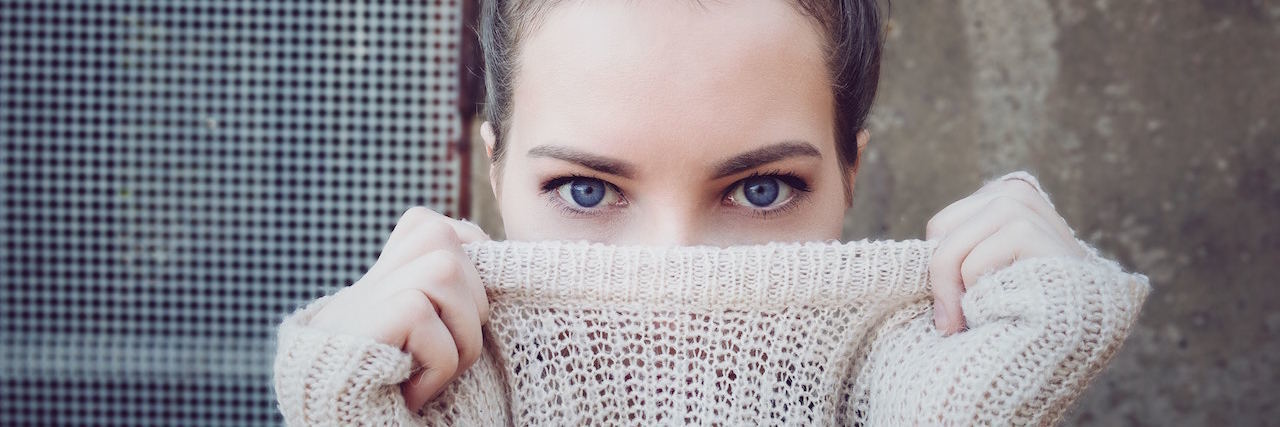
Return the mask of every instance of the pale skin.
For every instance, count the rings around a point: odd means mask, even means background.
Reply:
[[[513,94],[511,122],[501,141],[505,153],[490,175],[509,240],[584,240],[616,244],[663,245],[727,245],[839,239],[848,201],[845,188],[855,188],[858,164],[842,166],[835,145],[833,98],[823,60],[821,30],[784,1],[706,3],[675,0],[642,2],[567,2],[553,8],[521,42],[520,65]],[[478,227],[419,207],[407,211],[393,230],[381,255],[364,277],[318,312],[312,324],[335,332],[367,336],[405,350],[420,368],[400,387],[409,408],[421,408],[476,361],[482,350],[482,329],[489,307],[476,271],[460,248],[463,243],[489,239]],[[1018,180],[995,181],[941,210],[926,223],[925,238],[939,242],[930,266],[937,329],[948,336],[965,329],[960,297],[982,275],[1022,259],[1046,256],[1084,257],[1085,253],[1065,221],[1029,182]],[[490,156],[497,144],[491,123],[481,128]],[[871,138],[865,129],[856,136],[859,159]]]

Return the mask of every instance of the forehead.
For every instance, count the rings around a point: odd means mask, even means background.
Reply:
[[[788,139],[804,139],[822,147],[833,143],[833,99],[827,76],[820,29],[785,0],[723,2],[680,0],[565,2],[547,11],[521,41],[514,80],[510,137],[511,149],[548,142],[589,144],[602,149],[635,147],[686,148],[691,140],[722,154],[724,144],[761,145]]]

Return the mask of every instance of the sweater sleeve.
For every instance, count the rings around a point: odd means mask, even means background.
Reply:
[[[1125,273],[1116,262],[1101,258],[1090,246],[1086,258],[1052,257],[1025,259],[984,276],[968,289],[961,302],[969,329],[944,338],[932,323],[932,300],[916,301],[887,320],[874,337],[854,395],[868,405],[867,413],[854,416],[871,417],[870,425],[961,425],[985,424],[1008,425],[1048,425],[1056,422],[1117,351],[1136,320],[1151,286],[1144,275]]]
[[[398,385],[410,377],[414,366],[412,356],[402,350],[367,337],[332,333],[309,325],[315,314],[334,298],[335,294],[320,298],[290,315],[280,324],[277,337],[277,351],[273,371],[277,403],[287,425],[507,425],[510,417],[501,374],[492,354],[486,351],[480,359],[418,412],[409,411]]]
[[[279,327],[277,338],[277,352],[273,368],[274,386],[280,411],[288,425],[406,425],[417,424],[404,403],[397,384],[408,378],[411,372],[412,357],[398,349],[366,337],[332,334],[309,326],[311,318],[337,294],[322,297],[288,316]]]
[[[960,303],[969,329],[945,338],[933,325],[932,300],[926,297],[908,304],[885,320],[872,338],[850,396],[867,410],[846,415],[851,419],[864,420],[870,425],[1050,425],[1057,421],[1115,354],[1133,326],[1150,289],[1147,276],[1125,272],[1117,262],[1102,257],[1095,247],[1076,239],[1087,250],[1084,258],[1050,257],[1025,259],[986,275],[967,288]],[[1052,201],[1035,177],[1024,171],[1015,171],[993,180],[1021,180],[1030,184],[1052,206]]]

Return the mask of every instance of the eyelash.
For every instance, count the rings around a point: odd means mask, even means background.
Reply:
[[[804,198],[812,191],[806,180],[795,174],[779,170],[774,170],[763,172],[757,171],[748,176],[736,181],[722,193],[721,198],[722,202],[728,199],[733,191],[747,179],[759,177],[770,177],[778,180],[796,190],[786,204],[771,209],[748,208],[753,216],[764,218],[785,213],[797,207]],[[547,198],[548,203],[557,208],[567,215],[580,216],[592,216],[601,214],[605,208],[595,208],[587,210],[576,208],[561,200],[556,190],[561,186],[577,179],[591,179],[600,181],[616,192],[625,205],[627,199],[620,188],[606,180],[593,176],[578,174],[572,174],[555,177],[547,180],[541,185],[541,194]]]
[[[754,208],[745,208],[751,210],[751,215],[763,218],[784,214],[798,207],[811,191],[807,181],[795,174],[777,170],[763,172],[757,171],[733,183],[721,196],[722,201],[727,200],[735,189],[749,179],[759,177],[768,177],[776,179],[789,186],[794,190],[790,199],[784,204],[770,209]]]
[[[592,176],[577,174],[570,174],[549,179],[541,185],[541,193],[553,207],[557,208],[567,215],[578,216],[590,216],[599,215],[605,208],[596,208],[585,210],[573,207],[560,198],[556,190],[561,186],[577,179],[588,179],[597,180],[603,183],[617,193],[625,205],[626,199],[620,188],[606,180]]]

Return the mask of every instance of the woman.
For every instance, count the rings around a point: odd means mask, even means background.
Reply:
[[[864,125],[878,84],[882,15],[874,0],[781,0],[729,2],[674,0],[631,2],[485,1],[481,32],[487,68],[488,119],[481,130],[492,165],[491,177],[508,237],[513,240],[585,240],[617,244],[668,245],[731,245],[839,238],[845,210],[849,209],[860,158],[871,138]],[[410,352],[421,369],[400,386],[409,408],[421,408],[481,355],[481,327],[489,312],[483,288],[461,244],[488,238],[478,227],[416,207],[401,218],[378,260],[361,280],[318,312],[311,325],[336,333],[370,337]],[[936,326],[948,335],[965,329],[959,297],[978,276],[1024,258],[1045,256],[1084,257],[1086,251],[1029,174],[1013,174],[989,184],[938,212],[926,225],[926,237],[939,245],[930,267],[934,283]]]

